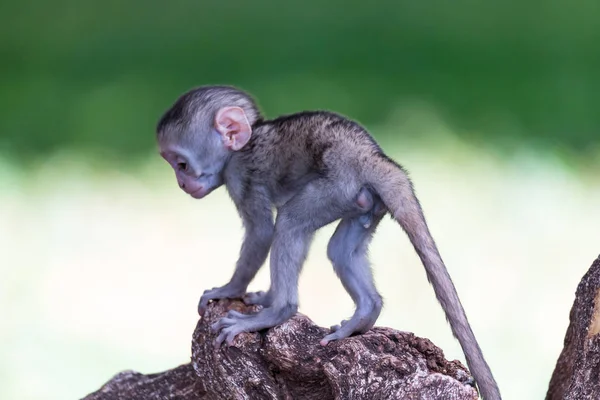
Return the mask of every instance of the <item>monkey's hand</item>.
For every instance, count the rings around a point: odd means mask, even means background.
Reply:
[[[204,291],[204,292],[200,299],[198,306],[198,312],[200,316],[203,316],[207,308],[209,301],[212,300],[227,298],[230,299],[242,298],[244,296],[247,287],[243,285],[230,282],[222,287],[218,287],[208,290]]]
[[[219,348],[225,341],[228,345],[232,345],[234,340],[237,335],[243,332],[255,332],[263,329],[267,329],[283,323],[294,315],[297,311],[297,307],[289,304],[284,307],[277,307],[273,306],[263,309],[257,313],[248,315],[232,310],[228,312],[227,316],[222,318],[211,326],[212,332],[219,333],[214,343],[215,348]]]
[[[246,305],[260,305],[264,307],[269,307],[272,303],[272,297],[271,292],[260,291],[248,293],[244,295],[243,300]]]

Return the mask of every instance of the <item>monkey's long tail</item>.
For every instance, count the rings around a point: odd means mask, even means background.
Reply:
[[[469,368],[476,381],[481,397],[485,400],[501,400],[499,388],[483,355],[468,321],[454,285],[430,233],[419,202],[414,192],[410,179],[401,167],[385,155],[381,155],[375,167],[367,168],[367,178],[373,189],[377,192],[395,220],[399,223],[406,233],[425,267],[427,277],[434,289],[437,298],[444,310],[452,331],[462,347]]]

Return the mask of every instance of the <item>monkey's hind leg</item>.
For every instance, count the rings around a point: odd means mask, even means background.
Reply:
[[[325,345],[331,341],[340,339],[350,336],[355,333],[364,333],[373,327],[381,311],[382,305],[382,299],[375,287],[367,255],[367,250],[373,234],[379,223],[385,214],[385,209],[377,203],[370,212],[361,215],[343,219],[338,226],[328,245],[328,256],[332,262],[335,270],[345,288],[356,304],[356,310],[353,316],[339,325],[332,327],[333,332],[322,339],[321,344]]]

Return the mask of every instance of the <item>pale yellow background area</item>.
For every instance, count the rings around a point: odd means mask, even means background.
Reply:
[[[224,189],[198,202],[180,192],[165,163],[153,155],[141,168],[97,170],[68,155],[54,157],[27,173],[7,164],[0,164],[0,311],[3,319],[0,331],[0,397],[4,399],[75,399],[95,390],[116,373],[127,368],[150,374],[189,361],[191,335],[197,321],[196,304],[203,290],[226,283],[232,273],[242,237],[241,223]],[[577,283],[600,251],[598,225],[600,218],[600,179],[580,171],[575,174],[550,156],[522,153],[504,159],[450,140],[434,149],[421,147],[395,149],[391,154],[409,169],[432,231],[453,278],[482,349],[507,400],[542,398],[561,347]],[[386,218],[370,248],[377,284],[386,302],[378,324],[428,337],[452,359],[464,359],[406,236],[394,222]],[[300,288],[301,311],[326,327],[351,315],[353,307],[326,258],[325,248],[335,225],[329,225],[317,234],[302,276]],[[266,266],[250,288],[265,289],[269,283]]]

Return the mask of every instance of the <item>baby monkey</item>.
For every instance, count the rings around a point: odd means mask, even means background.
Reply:
[[[224,184],[243,221],[245,236],[233,276],[227,285],[205,291],[198,305],[199,313],[203,315],[210,300],[224,298],[243,298],[247,304],[258,304],[264,306],[258,313],[249,315],[231,311],[212,326],[218,334],[214,345],[231,344],[238,333],[258,331],[281,324],[296,313],[298,306],[298,278],[315,231],[336,220],[340,221],[328,245],[327,253],[339,278],[356,305],[355,313],[321,340],[321,345],[372,329],[381,311],[382,299],[375,287],[367,255],[367,248],[380,221],[387,212],[404,229],[422,262],[437,297],[445,312],[453,333],[460,343],[471,371],[485,400],[501,400],[499,390],[472,331],[454,286],[430,233],[411,182],[402,167],[387,156],[367,131],[357,123],[332,112],[319,111],[298,113],[269,120],[264,119],[251,96],[236,88],[225,86],[207,86],[194,89],[182,95],[157,123],[157,138],[161,154],[174,170],[180,189],[198,200]],[[246,293],[247,287],[265,261],[270,250],[271,286],[267,292]]]

